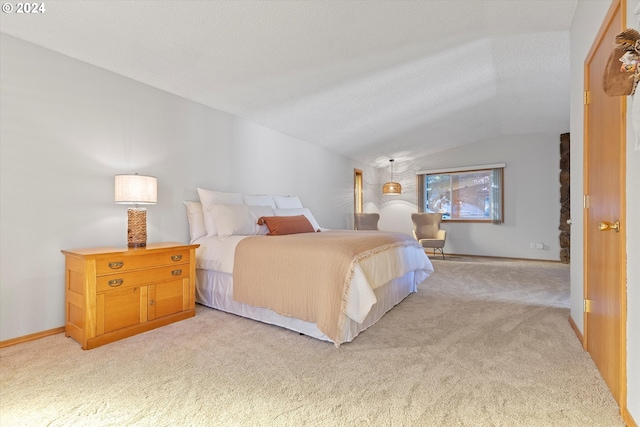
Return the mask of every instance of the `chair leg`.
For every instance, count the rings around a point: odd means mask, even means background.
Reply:
[[[436,253],[436,250],[439,250],[440,251],[442,255],[442,259],[444,260],[445,258],[443,250],[443,248],[434,248],[434,257]]]
[[[433,250],[433,255],[435,258],[437,251],[440,251],[442,255],[442,259],[444,260],[445,258],[443,250],[443,248],[432,248]],[[426,250],[425,251],[426,253]]]

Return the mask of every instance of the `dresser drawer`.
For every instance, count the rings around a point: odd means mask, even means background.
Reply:
[[[96,272],[97,276],[115,274],[140,269],[144,269],[156,267],[176,265],[188,262],[189,258],[189,250],[181,250],[177,249],[160,253],[155,253],[137,256],[111,255],[107,255],[96,257]]]
[[[111,291],[115,289],[119,289],[128,288],[179,279],[189,278],[189,264],[180,264],[173,266],[159,267],[146,270],[125,271],[120,273],[100,276],[96,278],[96,293]]]

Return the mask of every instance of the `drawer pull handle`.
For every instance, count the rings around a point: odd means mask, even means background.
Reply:
[[[112,269],[120,269],[125,264],[121,261],[117,261],[119,262],[111,262],[107,265]]]
[[[108,281],[108,285],[112,287],[116,287],[122,285],[124,281],[123,279],[114,279]]]
[[[174,261],[180,261],[182,259],[182,255],[178,254],[179,255],[175,255],[171,256],[171,259]]]
[[[177,270],[172,270],[171,273],[173,276],[180,276],[182,274],[182,270],[180,269],[175,269]]]

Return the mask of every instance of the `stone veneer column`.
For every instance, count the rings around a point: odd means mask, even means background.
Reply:
[[[560,246],[560,261],[566,264],[570,264],[570,242],[571,226],[567,221],[571,219],[570,210],[570,133],[565,133],[560,136],[560,200],[561,206],[559,230],[560,230],[559,240]]]

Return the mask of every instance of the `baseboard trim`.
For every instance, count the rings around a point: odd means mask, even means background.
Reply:
[[[627,408],[625,408],[621,415],[622,415],[623,421],[625,423],[626,427],[638,427],[637,423],[635,421],[632,416],[629,412]]]
[[[583,336],[574,320],[573,320],[571,316],[569,316],[568,321],[570,325],[580,342],[583,347],[584,345],[584,341]]]
[[[465,254],[449,253],[445,253],[445,260],[447,256],[469,257],[484,258],[498,259],[511,260],[525,261],[540,262],[561,263],[561,260],[538,259],[530,258],[505,257],[499,256],[481,255]],[[430,259],[441,260],[442,256],[439,254],[433,255],[433,253],[429,253],[425,248],[425,252],[429,257]]]
[[[0,348],[3,348],[35,340],[49,336],[64,332],[65,330],[64,326],[62,327],[56,328],[32,334],[3,341],[0,341]]]

